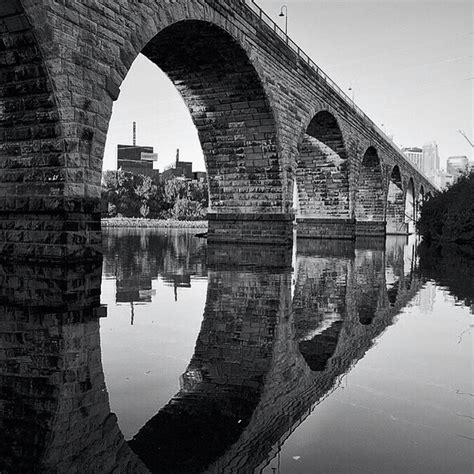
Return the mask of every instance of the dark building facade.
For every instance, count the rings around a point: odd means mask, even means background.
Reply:
[[[159,170],[153,169],[153,163],[158,158],[154,151],[153,147],[126,145],[117,145],[117,168],[127,172],[153,177],[159,177]]]

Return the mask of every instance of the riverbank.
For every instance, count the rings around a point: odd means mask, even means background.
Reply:
[[[208,225],[208,220],[196,221],[186,221],[170,219],[166,220],[135,218],[121,218],[109,218],[101,219],[102,227],[105,228],[180,228],[203,229],[207,229]]]

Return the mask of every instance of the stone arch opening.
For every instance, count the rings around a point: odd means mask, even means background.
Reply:
[[[341,129],[335,116],[327,111],[320,111],[313,118],[309,124],[299,147],[299,155],[297,160],[296,177],[299,205],[298,235],[308,237],[321,237],[331,235],[338,237],[345,237],[339,233],[348,231],[344,227],[351,218],[347,153]],[[351,238],[352,234],[346,237]]]
[[[189,19],[169,26],[156,35],[141,51],[169,77],[180,93],[190,112],[201,142],[209,180],[210,207],[213,212],[232,213],[278,213],[283,211],[282,186],[275,119],[263,85],[245,50],[223,29],[210,23]]]
[[[403,187],[401,173],[398,165],[395,165],[391,171],[388,189],[387,198],[386,216],[387,230],[387,234],[407,234],[407,229],[405,215],[405,195]]]
[[[380,159],[375,148],[371,146],[366,151],[362,160],[359,175],[356,197],[355,212],[357,223],[357,235],[374,235],[378,233],[385,236],[384,209],[384,190],[382,169]]]
[[[411,234],[415,232],[416,216],[416,208],[415,189],[414,182],[412,178],[410,178],[408,184],[406,191],[405,198],[405,221],[407,229],[407,233]]]

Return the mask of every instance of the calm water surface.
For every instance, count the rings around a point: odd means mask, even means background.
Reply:
[[[0,472],[116,472],[412,473],[473,473],[472,317],[474,298],[474,256],[471,249],[419,247],[415,239],[389,237],[386,242],[374,241],[341,242],[300,240],[293,250],[258,246],[211,246],[188,231],[108,230],[104,236],[104,259],[101,267],[67,269],[65,273],[25,268],[2,268],[4,281],[0,361]]]

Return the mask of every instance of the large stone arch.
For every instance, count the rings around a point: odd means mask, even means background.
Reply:
[[[141,5],[142,9],[153,8],[151,15],[139,15],[131,29],[122,25],[121,29],[105,15],[94,15],[93,30],[83,33],[100,42],[100,47],[93,48],[90,43],[75,49],[68,43],[62,46],[63,35],[54,30],[55,18],[69,27],[83,30],[72,16],[64,16],[64,8],[57,4],[45,6],[28,5],[26,14],[19,0],[2,10],[6,32],[2,36],[3,50],[2,75],[10,85],[2,89],[2,103],[7,111],[1,134],[8,138],[2,148],[4,171],[0,177],[2,192],[0,210],[14,210],[2,220],[22,221],[21,231],[31,231],[23,245],[25,255],[46,258],[83,257],[100,252],[99,202],[103,152],[113,101],[118,98],[121,84],[135,58],[141,51],[163,69],[180,91],[190,111],[201,140],[210,179],[212,213],[209,240],[290,242],[292,214],[288,212],[288,200],[274,109],[270,102],[270,93],[244,33],[215,9],[198,2],[184,7],[180,4]],[[7,240],[9,255],[20,253],[11,235]],[[33,18],[31,24],[48,24],[48,28],[31,27],[28,18]],[[44,220],[54,222],[54,229],[44,228]],[[36,223],[38,211],[42,213],[40,223]],[[51,41],[51,29],[57,37]]]
[[[405,215],[405,193],[402,178],[399,166],[395,165],[391,170],[389,180],[387,196],[386,214],[387,232],[389,234],[407,234],[407,229]]]
[[[331,111],[323,109],[316,112],[309,123],[300,141],[296,166],[296,183],[298,198],[298,236],[313,237],[319,238],[328,236],[352,238],[353,234],[352,229],[346,223],[351,220],[348,155],[342,130],[338,119]]]
[[[355,212],[356,222],[356,235],[385,235],[384,202],[385,196],[383,174],[381,162],[375,147],[370,146],[364,154],[360,167],[358,182],[356,189]]]
[[[156,35],[141,52],[163,70],[177,87],[189,109],[200,138],[209,177],[210,195],[210,206],[214,213],[222,209],[225,213],[281,212],[282,206],[280,166],[277,147],[277,129],[273,112],[261,80],[243,48],[223,29],[208,22],[189,20],[172,24]],[[267,193],[258,192],[263,187]]]
[[[174,2],[98,0],[94,2],[65,2],[25,0],[9,0],[0,7],[0,49],[2,82],[1,113],[1,193],[0,198],[2,255],[50,260],[92,257],[100,251],[100,222],[99,206],[102,159],[113,103],[120,95],[120,86],[135,58],[145,48],[166,71],[182,91],[198,128],[212,177],[212,205],[210,240],[258,242],[290,242],[292,235],[292,192],[299,139],[302,131],[319,140],[318,133],[329,124],[322,117],[307,127],[319,110],[328,110],[338,122],[348,151],[339,147],[329,135],[322,141],[338,155],[344,166],[358,168],[357,154],[361,143],[369,143],[384,151],[390,163],[397,163],[433,192],[433,187],[414,170],[406,167],[399,152],[366,121],[332,83],[293,43],[282,41],[277,29],[256,5],[248,2],[195,0]],[[325,218],[313,235],[331,235],[337,238],[354,238],[355,172],[350,172],[349,219],[346,204],[339,218]],[[213,83],[217,92],[213,100],[209,98],[211,85],[197,92],[198,79],[177,68],[166,52],[166,43],[170,52],[189,66],[194,65],[201,78],[210,78],[212,68],[221,81]],[[343,183],[340,195],[332,194],[333,201],[344,202],[347,184]],[[181,28],[181,22],[196,22],[192,28]],[[201,60],[202,71],[196,65],[198,59],[206,59],[207,69]],[[236,72],[244,79],[239,83],[234,76]]]

